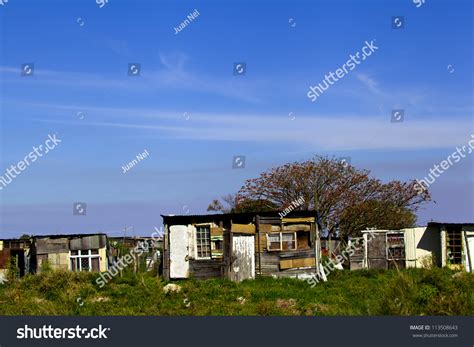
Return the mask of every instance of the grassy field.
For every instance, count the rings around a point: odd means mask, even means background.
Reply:
[[[220,279],[202,281],[192,280],[172,282],[181,286],[181,292],[164,294],[163,288],[167,283],[154,276],[126,274],[123,278],[118,277],[101,289],[95,283],[96,274],[87,273],[53,272],[37,275],[29,275],[19,280],[0,286],[0,315],[474,315],[474,274],[456,273],[447,269],[436,268],[431,270],[416,269],[380,271],[337,271],[330,275],[328,282],[317,284],[313,289],[304,281],[293,279],[280,279],[264,278],[236,283]]]

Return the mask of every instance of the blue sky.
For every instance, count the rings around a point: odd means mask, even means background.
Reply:
[[[94,0],[68,1],[10,1],[0,8],[0,175],[48,138],[48,134],[57,134],[62,143],[31,165],[0,192],[0,237],[28,234],[109,232],[119,234],[123,226],[133,226],[135,234],[148,235],[161,225],[161,214],[204,213],[210,200],[238,190],[244,181],[271,167],[319,155],[351,157],[353,166],[369,169],[382,180],[424,178],[432,166],[469,141],[473,132],[473,2],[428,0],[418,9],[411,0],[383,1],[132,1],[109,0],[101,9]],[[472,222],[474,218],[474,156],[468,156],[445,172],[431,187],[434,200],[420,211],[418,225],[431,220]],[[340,67],[367,42],[374,40],[379,49],[313,102],[306,96],[309,86],[321,82],[326,74]],[[125,174],[121,168],[146,149],[151,154]],[[73,202],[87,202],[87,216],[74,216],[72,210]],[[404,123],[390,123],[392,109],[405,109]],[[200,14],[176,35],[175,30],[195,8]],[[231,169],[234,155],[246,155],[245,169]],[[127,76],[128,63],[141,63],[141,76]],[[246,62],[246,75],[234,76],[233,67],[235,62]],[[20,68],[24,63],[34,63],[33,76],[21,76]],[[391,29],[393,16],[404,16],[404,29]]]

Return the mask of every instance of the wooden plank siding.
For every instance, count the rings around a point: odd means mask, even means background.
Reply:
[[[312,258],[302,258],[288,259],[280,260],[280,270],[295,268],[312,267],[314,267],[316,263],[314,257],[310,257]]]
[[[225,271],[225,262],[221,261],[211,260],[213,259],[207,260],[192,260],[192,258],[189,262],[190,267],[189,272],[191,278],[200,279],[217,278],[224,277]]]
[[[269,253],[265,252],[261,254],[261,274],[265,276],[265,275],[268,276],[279,272],[280,271],[279,266],[280,258],[278,254],[274,253]]]
[[[368,257],[368,267],[376,269],[388,269],[388,263],[386,257],[386,233],[376,233],[373,238],[367,245],[368,254],[367,259]]]

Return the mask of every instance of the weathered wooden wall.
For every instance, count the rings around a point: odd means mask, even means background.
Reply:
[[[375,269],[388,269],[388,263],[386,257],[386,233],[374,233],[371,240],[367,242],[367,249],[368,267]]]
[[[71,239],[70,242],[70,249],[73,250],[84,250],[104,248],[106,245],[106,235],[95,235],[91,236],[77,237]]]
[[[230,275],[231,280],[239,282],[246,279],[251,279],[255,278],[255,266],[256,262],[255,255],[255,235],[233,234],[232,237],[232,261]]]
[[[261,218],[258,230],[260,232],[259,239],[260,251],[261,253],[259,257],[257,246],[256,262],[261,267],[256,270],[262,275],[267,276],[271,275],[280,277],[284,277],[286,272],[290,277],[296,277],[297,273],[302,273],[314,271],[314,269],[304,269],[308,267],[314,267],[316,262],[314,246],[311,240],[314,232],[314,218],[304,218],[295,220],[290,218],[282,219],[271,217]],[[283,251],[268,251],[267,246],[267,234],[273,232],[296,232],[296,238],[297,250]]]
[[[0,269],[7,269],[9,264],[8,263],[8,262],[10,258],[10,248],[3,248],[2,252],[1,250],[0,253]]]
[[[189,274],[191,278],[202,279],[224,277],[224,271],[225,263],[223,262],[210,259],[211,260],[189,260]]]
[[[350,270],[354,270],[363,269],[364,267],[364,262],[365,250],[363,244],[363,239],[364,238],[361,237],[357,238],[352,238],[351,241],[351,246],[355,243],[359,246],[350,248],[353,250],[353,254],[349,256],[350,264]]]
[[[261,274],[264,275],[271,275],[279,272],[279,263],[280,259],[278,254],[276,253],[264,252],[261,255]]]
[[[36,248],[36,253],[39,254],[62,253],[69,253],[69,243],[68,238],[57,238],[53,239],[47,238],[40,238],[35,240]]]
[[[31,242],[27,239],[22,239],[20,240],[0,240],[0,269],[6,269],[10,266],[9,262],[12,258],[16,258],[18,260],[17,267],[21,277],[22,276],[31,271],[30,266],[30,256]]]
[[[164,278],[176,278],[170,273],[173,266],[174,257],[170,238],[171,228],[179,224],[187,224],[192,227],[199,224],[211,224],[211,247],[214,239],[223,242],[222,252],[211,252],[212,259],[196,259],[194,255],[189,255],[189,276],[196,278],[222,277],[237,281],[247,278],[253,278],[257,275],[273,275],[288,271],[292,273],[292,277],[299,272],[304,273],[308,270],[313,270],[316,262],[315,255],[315,216],[297,218],[293,217],[284,218],[274,215],[228,214],[230,215],[219,215],[180,217],[164,217],[165,227],[168,231],[165,236],[164,258],[165,264]],[[267,234],[276,232],[295,232],[297,250],[268,252],[267,247]],[[246,245],[243,250],[242,237],[244,237]],[[246,246],[252,244],[252,251]],[[168,220],[174,223],[166,225]]]

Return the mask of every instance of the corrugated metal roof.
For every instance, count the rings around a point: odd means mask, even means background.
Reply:
[[[211,218],[216,217],[216,218],[223,217],[251,217],[259,215],[260,216],[273,216],[280,217],[279,213],[283,212],[279,210],[273,211],[252,212],[236,213],[227,213],[205,214],[191,215],[187,214],[183,215],[176,215],[172,214],[168,215],[161,215],[161,217],[170,219],[177,218],[194,218],[207,217]],[[287,214],[286,217],[305,216],[303,217],[309,216],[313,216],[317,213],[315,211],[303,210],[305,211],[299,210],[294,210]]]
[[[104,233],[87,233],[83,234],[62,234],[42,235],[33,235],[32,238],[38,238],[36,239],[43,238],[49,238],[53,239],[58,238],[65,238],[82,237],[86,237],[99,235],[103,235],[108,236]]]
[[[426,226],[443,226],[441,225],[450,226],[464,226],[462,225],[474,226],[474,223],[470,222],[466,223],[450,222],[428,222],[428,225]]]

